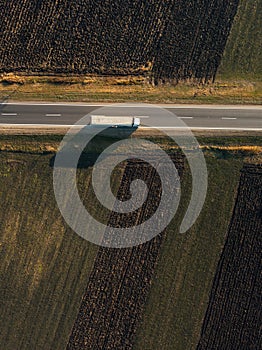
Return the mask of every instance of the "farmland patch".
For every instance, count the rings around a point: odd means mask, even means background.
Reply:
[[[197,348],[198,350],[219,349],[260,349],[262,344],[260,335],[261,315],[261,259],[262,241],[261,237],[262,227],[262,166],[249,164],[244,167],[241,176],[237,199],[232,219],[229,228],[227,240],[219,263],[211,292],[210,299],[204,322],[200,341]]]
[[[238,5],[238,0],[228,2],[199,0],[147,1],[138,0],[134,1],[106,0],[102,2],[92,1],[40,1],[23,0],[21,1],[1,1],[0,6],[0,18],[2,33],[0,40],[0,72],[7,72],[17,71],[45,73],[62,73],[84,74],[89,73],[103,75],[145,75],[155,83],[167,81],[175,82],[182,79],[195,78],[199,80],[208,80],[213,79],[217,71]]]
[[[134,338],[138,323],[141,319],[142,313],[151,283],[161,244],[165,236],[164,232],[147,243],[136,247],[124,249],[100,248],[81,304],[80,309],[71,334],[67,349],[132,349]],[[161,193],[161,182],[155,170],[149,164],[139,161],[129,161],[126,167],[118,193],[118,199],[125,200],[130,196],[129,189],[131,181],[138,178],[146,181],[149,189],[149,195],[144,205],[134,213],[128,214],[120,214],[112,213],[108,223],[112,227],[128,227],[139,224],[151,217],[158,206]],[[183,158],[179,154],[172,156],[181,176],[183,168]],[[110,228],[108,228],[103,239],[110,239]]]

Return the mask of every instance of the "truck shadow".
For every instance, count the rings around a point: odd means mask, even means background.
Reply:
[[[98,158],[103,151],[113,144],[123,139],[127,139],[138,129],[133,127],[110,127],[95,136],[87,145],[82,152],[77,165],[77,169],[92,167],[96,163]],[[76,159],[78,157],[80,145],[77,142],[70,144],[70,147],[66,147],[63,149],[64,155],[62,162],[59,162],[59,167],[66,168],[72,168],[72,159]],[[55,163],[56,155],[54,155],[50,160],[49,165],[53,168]]]

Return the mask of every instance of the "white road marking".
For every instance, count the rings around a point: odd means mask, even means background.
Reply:
[[[47,114],[44,116],[49,117],[61,117],[61,114]]]
[[[247,131],[262,131],[262,128],[250,128],[232,127],[193,127],[187,126],[183,127],[172,127],[162,126],[159,126],[155,127],[151,127],[154,129],[161,129],[166,130],[164,129],[174,130],[178,129],[183,130],[191,129],[192,130],[226,130]],[[146,129],[146,127],[143,128]]]
[[[100,105],[102,104],[87,104],[69,103],[39,103],[21,102],[5,102],[4,105],[12,105],[31,106],[62,106],[81,107],[101,107],[109,105],[111,106],[113,104],[111,103]]]
[[[17,116],[17,113],[1,113],[2,116]]]
[[[152,128],[153,129],[161,129],[166,130],[164,129],[175,130],[185,130],[189,129],[194,130],[226,130],[247,131],[258,131],[262,132],[262,128],[257,128],[225,127],[175,127],[159,126],[157,127],[140,127],[137,129],[143,130]],[[24,128],[28,127],[35,128],[74,128],[76,129],[85,127],[87,125],[67,125],[45,124],[6,124],[0,123],[0,128],[3,127],[9,127],[14,128],[19,127]]]
[[[180,119],[193,119],[195,117],[177,117]]]
[[[14,129],[18,127],[19,128],[25,128],[29,127],[30,128],[81,128],[87,126],[85,125],[66,125],[48,124],[8,124],[0,123],[0,128],[3,127],[7,127],[14,128]]]
[[[192,108],[195,109],[219,109],[223,110],[227,109],[244,110],[246,109],[251,110],[262,110],[262,105],[244,105],[246,106],[240,105],[204,105],[176,104],[178,105],[170,104],[152,104],[151,107],[153,106],[165,108],[170,109],[175,109],[179,108],[188,109]],[[135,105],[116,105],[114,106],[114,103],[94,104],[88,104],[66,103],[46,103],[14,102],[6,102],[5,105],[11,105],[44,106],[59,106],[82,107],[97,107],[112,106],[119,108],[128,107],[133,108],[135,107],[140,107]],[[148,105],[141,105],[142,108]],[[150,107],[150,104],[147,106]]]
[[[223,117],[220,119],[225,120],[237,120],[237,118],[235,117]]]

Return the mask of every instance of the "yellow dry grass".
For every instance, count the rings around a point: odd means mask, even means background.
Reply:
[[[223,151],[223,150],[235,152],[242,151],[247,152],[251,152],[255,154],[259,154],[262,153],[262,146],[241,145],[239,146],[215,146],[217,145],[209,146],[204,146],[206,145],[200,147],[203,149],[208,150],[219,150]]]
[[[237,103],[241,104],[246,103],[262,104],[262,81],[257,81],[253,82],[247,81],[228,81],[218,80],[215,84],[204,85],[193,82],[182,82],[175,86],[171,85],[160,85],[156,87],[149,84],[148,79],[143,76],[117,76],[113,77],[85,76],[27,76],[10,74],[0,76],[0,98],[8,98],[15,100],[67,101],[98,102],[116,102],[135,101],[157,103]]]

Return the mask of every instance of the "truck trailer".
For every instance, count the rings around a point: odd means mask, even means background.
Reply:
[[[97,130],[101,127],[101,131],[100,135],[103,136],[117,138],[121,139],[126,138],[136,131],[140,125],[140,117],[120,116],[105,116],[91,115],[90,125],[91,129],[94,128]]]
[[[119,116],[104,116],[92,115],[90,125],[98,125],[111,127],[118,128],[116,127],[121,127],[138,128],[140,125],[140,119],[139,117]]]

